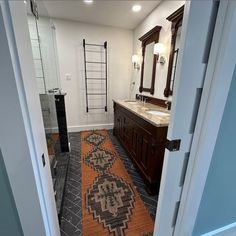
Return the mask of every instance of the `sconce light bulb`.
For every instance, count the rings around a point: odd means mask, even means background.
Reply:
[[[132,61],[134,68],[135,69],[139,70],[140,66],[139,65],[139,56],[135,54],[132,56]]]
[[[138,55],[134,54],[132,57],[132,63],[138,63],[138,58],[139,60]]]
[[[160,43],[156,43],[154,46],[154,54],[157,54],[158,55],[164,52],[165,50],[164,44]]]

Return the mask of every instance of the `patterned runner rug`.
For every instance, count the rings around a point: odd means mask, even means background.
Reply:
[[[144,236],[153,232],[154,224],[132,182],[125,168],[108,135],[107,131],[103,130],[98,130],[96,131],[89,131],[81,132],[81,152],[82,184],[82,198],[83,220],[82,224],[83,230],[83,236],[104,236],[108,235],[123,236]]]

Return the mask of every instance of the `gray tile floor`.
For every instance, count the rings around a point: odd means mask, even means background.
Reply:
[[[80,133],[70,133],[69,138],[71,146],[70,162],[69,163],[67,179],[66,181],[65,192],[61,217],[61,236],[78,236],[82,235],[82,212],[81,189],[81,176],[80,143]],[[148,211],[153,220],[155,219],[156,208],[157,204],[157,196],[151,196],[147,193],[145,189],[145,185],[141,177],[123,149],[116,138],[112,133],[112,130],[109,130],[108,132],[112,142],[124,163],[125,166],[130,176]]]
[[[71,133],[69,136],[71,147],[70,159],[68,169],[67,179],[66,181],[64,197],[60,222],[61,222],[61,236],[78,236],[82,235],[82,212],[81,189],[81,174],[80,145],[80,133]]]

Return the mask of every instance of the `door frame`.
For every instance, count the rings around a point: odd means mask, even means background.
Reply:
[[[235,59],[235,55],[231,47],[231,51],[229,45],[234,45],[235,39],[232,35],[233,28],[229,27],[224,27],[221,23],[230,24],[232,19],[236,20],[233,11],[234,7],[230,7],[230,5],[235,4],[234,1],[222,1],[222,17],[220,22],[218,22],[221,29],[218,34],[223,35],[218,42],[215,36],[215,39],[213,47],[218,48],[217,53],[213,49],[210,56],[211,60],[209,61],[203,93],[198,117],[190,155],[190,161],[188,166],[186,178],[180,204],[180,208],[174,235],[192,235],[188,232],[192,232],[197,215],[197,213],[206,180],[209,167],[222,117],[232,77],[233,62],[235,65],[235,60],[230,60],[230,57],[224,58],[229,55]],[[45,218],[49,215],[50,210],[46,207],[46,199],[42,199],[42,203],[47,210]],[[220,78],[221,73],[224,73],[225,83],[222,85]],[[43,193],[42,183],[38,183],[38,190]],[[42,175],[41,171],[35,166],[35,171],[40,175]],[[35,144],[34,134],[31,133],[31,141]],[[35,165],[39,166],[38,160],[34,160]],[[165,215],[158,216],[165,220]],[[158,228],[158,221],[155,222],[156,228]],[[24,100],[27,111],[29,108]],[[211,114],[215,114],[215,119],[212,118]],[[11,3],[11,8],[14,8],[13,3]],[[223,63],[225,59],[228,63]],[[24,91],[21,96],[25,96]],[[30,115],[26,111],[26,116]],[[158,208],[162,203],[160,201]],[[212,132],[210,135],[209,128]],[[210,141],[210,149],[208,143]],[[37,152],[37,146],[35,146],[36,150]],[[24,4],[23,2],[18,4]],[[225,46],[227,47],[225,51]],[[29,121],[29,126],[31,126]],[[45,219],[46,221],[50,219]]]
[[[236,56],[234,52],[236,37],[236,30],[232,27],[236,25],[236,2],[227,0],[225,1],[220,1],[215,30],[213,36],[209,58],[207,66],[201,100],[192,142],[190,152],[186,175],[183,188],[181,195],[179,209],[177,213],[176,223],[172,235],[192,235],[205,185],[207,178],[208,172],[223,114],[235,66]],[[165,199],[161,198],[158,204],[154,235],[162,236],[163,230],[160,234],[158,231],[158,225],[160,225],[160,220],[169,221],[169,218],[166,214],[167,208],[158,213],[158,209],[164,206]],[[236,228],[234,223],[216,230],[205,235],[222,235],[227,232],[229,233]],[[163,194],[163,189],[171,187],[162,177],[163,188],[160,189],[160,195]],[[192,2],[186,2],[185,15],[189,15],[189,6]],[[170,231],[167,230],[165,236],[170,235]],[[224,83],[222,83],[221,78],[224,78]],[[178,96],[178,90],[175,95]],[[198,30],[200,34],[201,29]],[[191,114],[184,114],[186,116]]]
[[[12,73],[14,74],[15,92],[10,95],[16,97],[19,104],[20,114],[14,114],[19,120],[22,114],[22,125],[24,129],[26,138],[22,134],[22,139],[27,143],[28,153],[23,156],[30,164],[23,172],[21,176],[18,176],[14,173],[10,173],[10,168],[15,163],[10,163],[6,168],[9,173],[9,177],[21,223],[24,234],[32,235],[32,231],[35,230],[31,222],[35,219],[40,229],[39,234],[51,236],[60,235],[60,231],[52,181],[51,174],[45,134],[39,97],[36,82],[31,78],[35,78],[35,73],[30,39],[28,26],[26,4],[22,1],[12,1],[2,0],[0,4],[2,10],[4,27],[6,31],[6,40],[9,46],[10,55],[12,64]],[[32,173],[32,177],[35,189],[31,188],[31,195],[36,194],[38,206],[35,203],[32,207],[30,202],[24,195],[30,196],[26,191],[22,195],[22,188],[13,181],[17,178],[23,181],[29,177],[28,172]],[[45,166],[42,160],[43,154],[45,158]],[[7,142],[7,147],[11,144]],[[6,122],[6,126],[10,125]],[[39,216],[41,221],[39,221]]]

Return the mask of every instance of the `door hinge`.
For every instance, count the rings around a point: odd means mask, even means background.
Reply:
[[[43,167],[46,165],[45,156],[43,152],[42,157],[42,161]]]
[[[166,143],[166,147],[169,151],[173,152],[174,151],[178,151],[180,148],[181,141],[180,139],[172,140],[168,140],[167,138]]]
[[[180,201],[176,202],[173,216],[172,222],[172,226],[173,228],[176,224],[178,214],[180,203]]]
[[[190,152],[186,152],[188,153],[185,153],[184,157],[182,170],[180,180],[179,187],[182,187],[184,184],[186,174],[188,165],[189,158]]]
[[[36,1],[37,0],[30,0],[30,5],[32,14],[37,18],[35,19],[39,19],[38,8]]]

